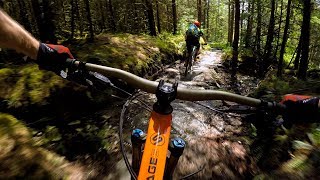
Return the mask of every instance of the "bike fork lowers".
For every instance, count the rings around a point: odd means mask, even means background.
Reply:
[[[172,179],[172,175],[179,158],[182,154],[183,150],[185,146],[185,142],[181,138],[176,138],[170,141],[170,135],[172,116],[173,107],[169,104],[175,99],[177,91],[177,82],[172,87],[165,85],[163,80],[161,80],[158,86],[156,94],[157,98],[157,102],[153,106],[153,111],[151,114],[146,139],[143,138],[143,132],[140,130],[134,130],[132,135],[133,139],[133,158],[132,165],[134,170],[138,175],[138,179]],[[171,153],[170,157],[166,163],[169,143],[170,145],[169,149]],[[143,143],[145,143],[142,158],[141,160],[141,154]],[[138,132],[139,136],[134,136]],[[139,173],[138,171],[139,163],[140,165]]]

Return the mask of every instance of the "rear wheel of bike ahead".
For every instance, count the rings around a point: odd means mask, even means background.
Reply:
[[[196,46],[194,46],[193,45],[192,50],[188,58],[185,71],[185,76],[189,75],[187,74],[189,73],[191,74],[192,73],[192,69],[193,63],[195,59],[196,55]]]

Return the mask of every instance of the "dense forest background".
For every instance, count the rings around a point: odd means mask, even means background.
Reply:
[[[278,101],[285,93],[295,93],[319,95],[320,49],[320,0],[314,0],[153,0],[0,0],[0,7],[33,35],[43,42],[62,44],[70,48],[75,57],[82,60],[123,69],[144,77],[152,77],[157,71],[161,70],[161,66],[181,58],[184,50],[184,34],[189,25],[195,20],[199,20],[202,24],[201,28],[210,48],[223,50],[224,65],[228,68],[233,76],[240,72],[259,79],[259,87],[251,95],[257,98],[264,98],[271,101]],[[111,118],[118,119],[120,103],[111,98],[109,92],[101,93],[62,79],[51,72],[39,70],[37,66],[23,61],[22,55],[7,49],[0,49],[0,135],[6,138],[0,138],[0,145],[8,148],[1,152],[9,154],[4,156],[0,153],[0,161],[9,160],[0,165],[0,169],[5,169],[13,164],[19,164],[14,173],[1,177],[22,177],[33,173],[34,167],[46,167],[46,172],[56,172],[51,169],[55,163],[62,167],[64,162],[61,158],[50,163],[43,162],[54,156],[40,148],[51,150],[71,161],[78,160],[88,163],[90,167],[97,158],[104,167],[109,165],[103,157],[109,158],[113,156],[120,159],[118,146],[117,142],[115,122],[109,122]],[[284,173],[287,178],[291,173],[293,177],[317,177],[319,166],[320,129],[318,124],[310,124],[305,126],[282,127],[273,134],[259,136],[256,131],[253,139],[261,140],[253,152],[263,173],[273,176],[271,170],[282,170],[277,175]],[[114,108],[106,114],[97,123],[96,111],[105,108]],[[26,151],[35,153],[24,159]],[[80,117],[92,115],[91,120]],[[260,130],[265,131],[265,126],[261,125]],[[260,127],[251,126],[254,131]],[[8,146],[12,141],[16,145]],[[32,143],[25,141],[32,138]],[[39,154],[46,154],[37,159]],[[35,151],[33,147],[41,147]],[[120,87],[127,87],[120,83]],[[103,169],[104,173],[110,173]]]
[[[320,23],[319,16],[319,1],[309,0],[305,1],[293,0],[268,1],[252,0],[234,1],[230,0],[188,0],[184,1],[166,0],[128,0],[124,1],[112,0],[85,0],[81,1],[75,0],[64,1],[60,0],[48,1],[29,0],[23,1],[2,1],[2,6],[6,12],[19,22],[30,32],[44,42],[70,41],[80,38],[86,38],[90,41],[94,41],[94,36],[103,32],[116,33],[148,34],[155,36],[164,33],[183,34],[189,24],[196,19],[201,20],[203,30],[208,41],[222,45],[227,44],[233,47],[233,60],[237,60],[238,54],[246,56],[253,56],[259,66],[258,75],[263,76],[271,65],[276,65],[278,69],[278,76],[281,76],[283,67],[297,70],[297,76],[302,79],[306,78],[308,68],[315,69],[319,68],[319,38],[318,31]]]

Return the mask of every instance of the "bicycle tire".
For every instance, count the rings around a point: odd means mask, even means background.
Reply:
[[[185,72],[185,74],[183,75],[187,76],[190,71],[190,75],[192,72],[192,68],[195,57],[195,53],[196,47],[194,46],[193,45],[192,50],[188,58],[186,67]]]
[[[187,62],[186,63],[184,76],[187,76],[188,74],[190,62],[190,57],[189,55]]]

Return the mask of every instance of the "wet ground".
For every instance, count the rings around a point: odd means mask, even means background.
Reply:
[[[173,115],[172,136],[178,136],[183,138],[187,144],[183,154],[180,159],[174,175],[174,179],[178,179],[203,168],[201,171],[189,179],[242,179],[250,178],[257,168],[249,155],[249,150],[247,138],[247,125],[242,123],[241,118],[234,114],[220,113],[213,110],[222,109],[226,108],[228,102],[216,101],[188,102],[187,101],[175,100],[172,104],[174,110]],[[183,63],[178,61],[171,65],[166,67],[163,74],[158,78],[172,83],[178,80],[179,86],[195,89],[205,89],[226,90],[232,92],[239,92],[246,96],[252,89],[256,87],[257,80],[248,76],[237,75],[237,79],[231,79],[228,70],[223,67],[221,60],[222,51],[217,50],[211,51],[202,51],[193,67],[193,72],[186,77],[183,76],[184,70]],[[124,127],[128,135],[133,127],[146,128],[149,111],[142,107],[140,101],[145,101],[151,108],[155,99],[155,95],[143,94],[133,101],[126,111],[126,120],[128,125]],[[129,174],[126,170],[124,162],[121,161],[117,163],[115,172],[108,175],[110,179],[129,179]],[[130,144],[129,138],[126,138],[127,143]],[[129,147],[128,150],[128,156],[130,156]]]

